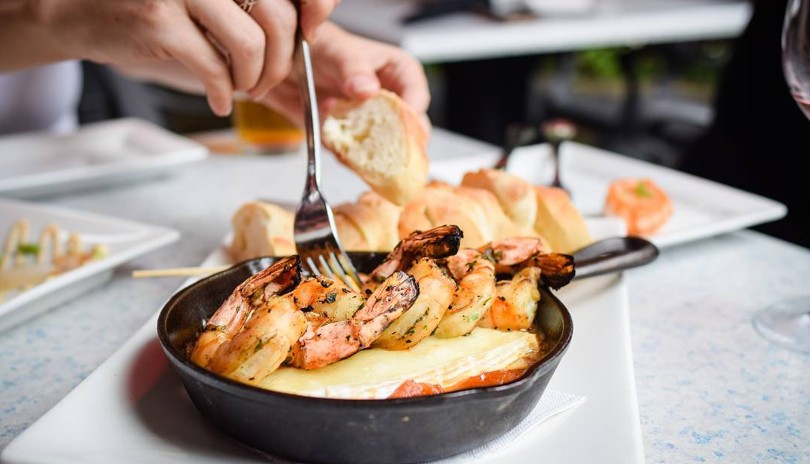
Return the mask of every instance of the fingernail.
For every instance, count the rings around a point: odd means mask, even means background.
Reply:
[[[347,82],[347,89],[350,96],[367,96],[374,93],[378,90],[379,85],[376,79],[366,75],[357,75],[350,78]]]
[[[209,101],[209,106],[210,104],[212,110],[217,116],[222,117],[226,117],[230,115],[232,110],[232,103],[230,100],[226,100],[222,102],[217,102]]]

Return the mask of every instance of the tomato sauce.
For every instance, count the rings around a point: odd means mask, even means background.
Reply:
[[[423,383],[416,382],[412,380],[407,380],[400,385],[388,398],[392,399],[395,398],[406,398],[432,395],[442,393],[445,391],[441,386],[433,384]]]
[[[535,333],[538,339],[540,350],[523,358],[525,367],[484,372],[478,375],[470,377],[450,386],[445,388],[440,385],[416,382],[412,380],[408,380],[402,383],[388,398],[407,398],[425,396],[467,389],[496,386],[507,384],[516,380],[523,376],[531,366],[540,361],[546,352],[543,334]]]
[[[460,390],[501,385],[511,382],[519,378],[525,373],[527,369],[524,368],[520,369],[502,370],[485,372],[477,376],[470,377],[445,389],[439,385],[416,382],[412,380],[408,380],[400,385],[388,398],[406,398],[424,396]]]

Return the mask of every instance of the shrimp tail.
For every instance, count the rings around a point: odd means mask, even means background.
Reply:
[[[540,279],[543,284],[555,290],[567,285],[572,280],[575,275],[575,266],[573,256],[560,253],[536,254],[531,260],[531,265],[539,268],[542,270]]]
[[[452,225],[442,225],[426,231],[414,231],[399,244],[402,248],[403,254],[412,258],[408,261],[413,261],[414,257],[428,257],[436,259],[444,258],[454,255],[458,252],[463,234],[462,230],[458,226]]]
[[[363,289],[365,294],[370,294],[374,286],[380,283],[395,272],[404,270],[409,268],[416,259],[423,257],[439,259],[455,255],[458,252],[463,234],[462,230],[456,225],[442,225],[426,231],[415,231],[400,241],[394,249],[380,265],[372,271]]]
[[[265,299],[270,296],[275,295],[281,295],[294,288],[300,283],[302,272],[301,261],[298,255],[286,257],[278,261],[251,277],[236,289],[243,296],[247,298],[253,298],[260,297]]]
[[[357,337],[360,341],[361,347],[366,348],[395,320],[406,310],[410,308],[419,295],[419,288],[414,277],[402,271],[397,271],[392,275],[370,295],[365,304],[353,317],[353,321],[358,323],[358,330]]]

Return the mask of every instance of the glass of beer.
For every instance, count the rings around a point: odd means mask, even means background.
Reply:
[[[233,126],[244,151],[249,153],[266,154],[277,154],[297,151],[304,139],[304,132],[285,117],[276,111],[260,103],[244,99],[238,99],[234,102],[233,119]]]

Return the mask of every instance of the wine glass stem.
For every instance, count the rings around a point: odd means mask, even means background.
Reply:
[[[560,163],[559,150],[561,143],[559,140],[551,141],[552,155],[554,162],[554,174],[552,182],[552,186],[560,188],[563,188],[560,177]]]

